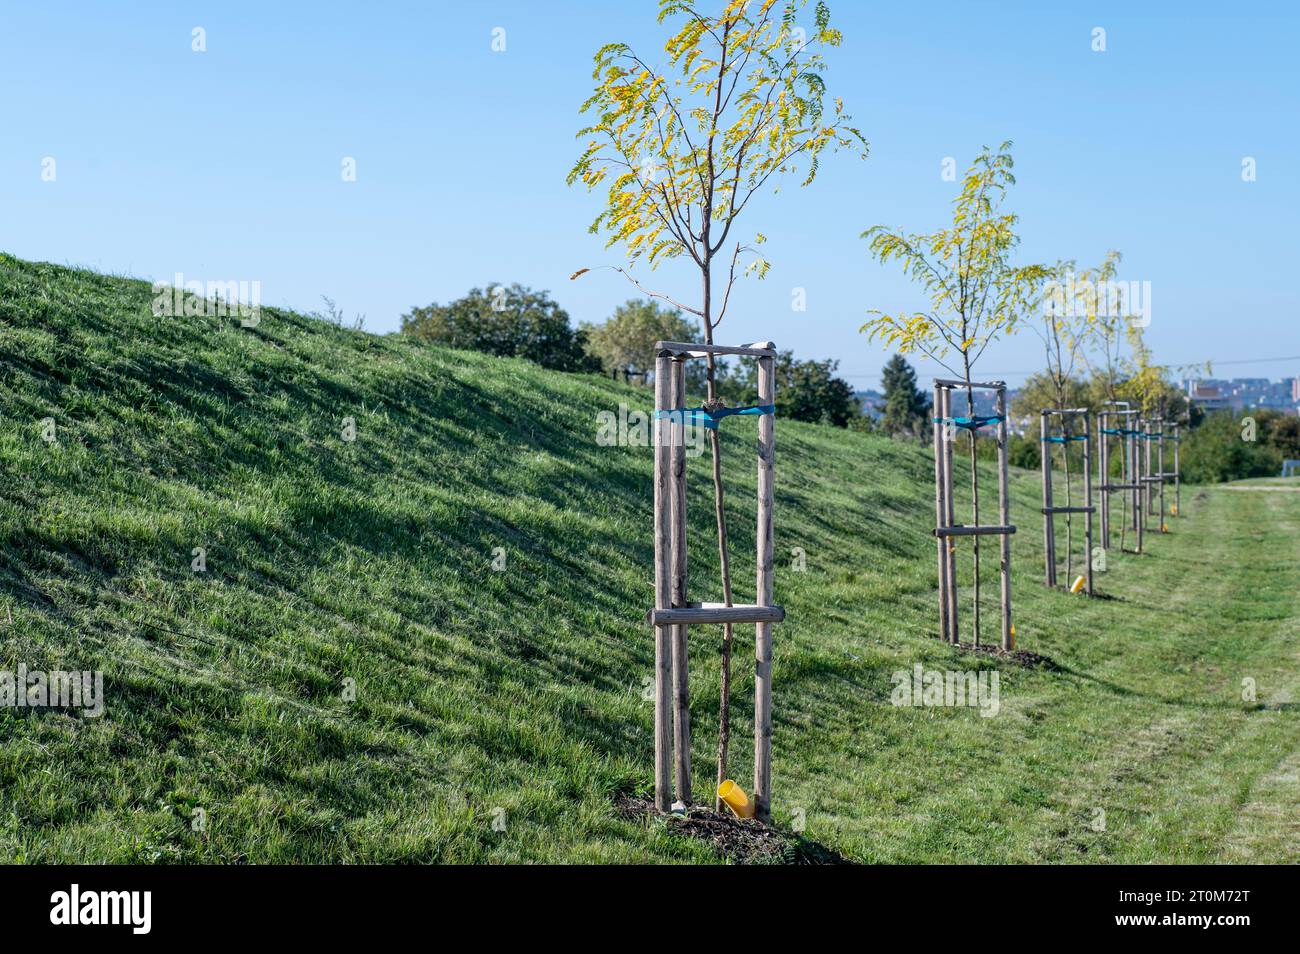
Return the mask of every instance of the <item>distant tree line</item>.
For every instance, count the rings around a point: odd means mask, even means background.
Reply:
[[[535,291],[515,283],[474,288],[465,296],[447,304],[414,308],[401,318],[401,333],[432,343],[504,357],[521,357],[553,370],[576,372],[595,372],[601,369],[600,361],[588,352],[585,332],[571,328],[568,314],[543,291]]]
[[[699,324],[676,309],[638,298],[623,303],[605,323],[571,326],[568,314],[543,291],[536,291],[517,284],[506,286],[489,284],[447,304],[414,308],[401,319],[401,333],[432,343],[506,357],[522,357],[551,370],[607,374],[646,382],[654,363],[654,345],[658,340],[695,341],[700,339]],[[782,418],[847,427],[863,415],[850,383],[837,376],[838,360],[797,360],[791,351],[781,351],[775,365],[777,414]],[[733,407],[757,402],[757,362],[745,357],[736,362],[719,362],[716,385],[719,396]],[[687,387],[697,399],[704,393],[704,362],[688,362]]]

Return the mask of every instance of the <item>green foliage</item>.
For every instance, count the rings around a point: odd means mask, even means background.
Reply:
[[[835,360],[796,360],[791,350],[779,351],[774,366],[776,411],[778,418],[844,427],[861,414],[859,405],[848,382],[834,375],[840,363]],[[752,358],[742,358],[734,373],[726,376],[720,384],[720,393],[741,404],[751,404],[757,402],[757,360]]]
[[[1011,402],[1012,415],[1029,418],[1027,435],[1037,441],[1041,436],[1041,410],[1063,407],[1090,407],[1095,411],[1097,407],[1086,384],[1077,377],[1068,377],[1062,380],[1055,379],[1051,373],[1044,371],[1029,376],[1020,387]],[[1062,419],[1056,418],[1053,422],[1053,426],[1059,427]],[[1075,421],[1073,433],[1078,433],[1079,425]]]
[[[850,420],[848,424],[848,429],[857,433],[867,434],[878,433],[879,429],[875,421],[871,415],[866,413],[857,413]]]
[[[879,426],[881,431],[891,436],[927,439],[931,429],[931,399],[918,387],[915,371],[902,355],[893,355],[882,369],[882,382],[885,404]]]
[[[606,205],[590,226],[593,233],[606,231],[609,245],[622,244],[631,260],[646,256],[651,264],[686,254],[702,267],[727,243],[732,223],[756,193],[776,175],[801,174],[803,186],[815,179],[822,151],[859,146],[865,159],[866,143],[837,98],[827,107],[822,49],[840,45],[841,33],[830,25],[829,10],[821,0],[815,5],[815,28],[799,40],[795,21],[806,0],[730,0],[720,14],[702,12],[682,0],[660,0],[659,22],[677,25],[662,48],[668,57],[662,66],[622,42],[608,43],[595,54],[595,90],[580,110],[595,120],[577,134],[588,141],[567,178],[593,189],[607,183]],[[758,257],[748,266],[762,276],[768,263]]]
[[[1010,439],[1008,449],[1008,459],[1010,466],[1031,470],[1039,469],[1041,462],[1041,444],[1038,439],[1013,435]]]
[[[578,372],[599,371],[600,363],[585,352],[585,334],[570,327],[568,314],[543,291],[535,291],[513,282],[509,287],[497,284],[471,289],[467,295],[446,305],[434,304],[413,310],[402,317],[401,332],[422,341],[504,357],[521,357],[553,370]]]
[[[1074,407],[1068,392],[1086,345],[1093,336],[1092,332],[1097,310],[1097,296],[1089,291],[1095,288],[1092,272],[1086,272],[1081,278],[1075,274],[1076,263],[1072,260],[1058,262],[1055,266],[1045,270],[1043,292],[1036,305],[1039,321],[1029,325],[1043,343],[1045,358],[1045,376],[1052,386],[1051,398],[1042,407]]]
[[[1099,290],[1107,287],[1116,277],[1123,255],[1117,250],[1107,250],[1101,264],[1078,277],[1083,283],[1083,312],[1086,318],[1083,349],[1080,354],[1091,371],[1096,391],[1096,406],[1100,407],[1103,402],[1119,400],[1117,385],[1125,372],[1127,364],[1123,352],[1127,337],[1126,332],[1133,319],[1126,315],[1114,314],[1101,307],[1103,298]],[[1065,296],[1063,291],[1060,299],[1065,303]]]
[[[585,347],[588,354],[596,358],[607,373],[631,368],[641,372],[653,371],[655,363],[654,344],[658,341],[697,341],[700,332],[697,320],[683,318],[679,310],[662,306],[653,300],[631,299],[616,308],[613,315],[601,325],[585,323],[580,328],[585,335]],[[686,363],[687,385],[693,392],[704,387],[703,365],[698,360]]]
[[[991,343],[1012,330],[1031,305],[1039,285],[1049,273],[1042,265],[1014,266],[1010,257],[1020,241],[1015,232],[1017,217],[1000,209],[1010,186],[1015,183],[1010,141],[1003,143],[995,153],[986,147],[967,170],[959,196],[953,202],[952,226],[933,233],[905,233],[877,225],[864,232],[872,255],[882,264],[897,260],[906,274],[925,289],[931,301],[929,311],[888,313],[875,309],[859,330],[904,354],[921,352],[963,379]],[[950,351],[961,356],[960,364],[948,364]]]
[[[1186,434],[1180,450],[1180,463],[1184,481],[1191,483],[1214,483],[1249,478],[1279,476],[1284,459],[1300,459],[1300,419],[1271,409],[1260,409],[1241,412],[1220,411],[1206,415],[1202,423]],[[1248,440],[1252,430],[1243,421],[1247,418],[1254,420],[1253,440]]]

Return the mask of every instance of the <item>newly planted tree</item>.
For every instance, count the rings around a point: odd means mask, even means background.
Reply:
[[[827,103],[822,50],[842,42],[825,4],[817,1],[807,30],[797,22],[807,0],[732,0],[718,13],[703,12],[690,2],[661,0],[658,21],[673,26],[660,55],[643,55],[627,43],[609,43],[595,54],[595,91],[582,108],[594,121],[577,135],[588,140],[568,179],[594,189],[606,187],[606,203],[590,230],[608,235],[607,247],[623,246],[629,266],[611,266],[647,295],[664,299],[700,320],[705,342],[710,344],[726,313],[737,270],[763,277],[769,265],[753,249],[765,239],[756,232],[750,246],[735,236],[735,225],[756,193],[793,175],[805,186],[814,180],[822,152],[852,147],[866,157],[866,143],[837,99]],[[646,287],[630,268],[640,259],[652,268],[671,259],[687,260],[698,279],[698,298]],[[724,599],[730,606],[732,594],[718,432],[710,431],[720,575]],[[732,633],[728,625],[723,639],[718,781],[726,775]],[[718,402],[715,358],[707,357],[707,407]]]
[[[1116,250],[1109,250],[1099,266],[1079,276],[1082,292],[1074,297],[1075,302],[1082,305],[1086,318],[1086,338],[1093,347],[1082,350],[1082,358],[1091,372],[1094,388],[1104,406],[1114,406],[1121,401],[1120,388],[1127,366],[1123,351],[1127,338],[1126,329],[1135,320],[1127,316],[1124,308],[1114,306],[1118,301],[1109,291],[1114,285],[1122,254]],[[1129,509],[1121,506],[1120,548],[1123,549],[1128,528]],[[1104,474],[1103,482],[1110,481],[1112,474]],[[1106,441],[1106,435],[1099,434],[1100,441]]]
[[[1087,291],[1095,288],[1093,272],[1077,277],[1075,261],[1063,261],[1048,270],[1046,289],[1040,301],[1039,321],[1030,325],[1043,344],[1046,362],[1045,375],[1051,386],[1053,407],[1060,409],[1070,407],[1068,396],[1074,382],[1075,369],[1082,357],[1092,322],[1096,317],[1098,296]],[[1071,442],[1060,443],[1065,486],[1065,507],[1073,506],[1071,479]],[[1073,554],[1073,515],[1065,513],[1066,532],[1066,579],[1071,579]],[[1052,444],[1043,442],[1041,452],[1050,456]],[[1062,417],[1062,425],[1068,427],[1071,417]],[[1045,519],[1052,520],[1052,515],[1046,515]]]
[[[1119,387],[1124,372],[1123,349],[1126,339],[1125,331],[1131,319],[1124,317],[1124,309],[1108,307],[1103,299],[1111,297],[1100,292],[1113,284],[1122,255],[1119,251],[1109,250],[1100,266],[1079,276],[1083,292],[1074,296],[1076,302],[1082,304],[1085,311],[1088,343],[1093,346],[1093,350],[1085,349],[1081,355],[1106,401],[1119,401]]]
[[[1040,265],[1016,266],[1010,260],[1019,240],[1015,232],[1017,217],[1001,208],[1008,188],[1014,184],[1011,142],[1004,142],[995,152],[985,147],[965,174],[960,194],[954,199],[952,225],[933,233],[906,233],[878,225],[864,232],[872,255],[882,263],[899,261],[907,275],[923,287],[930,301],[927,310],[890,312],[875,310],[861,329],[873,341],[878,340],[904,354],[920,352],[965,382],[970,416],[976,415],[971,370],[992,342],[1013,331],[1048,271]],[[973,639],[978,645],[980,624],[979,535],[972,536],[974,578]],[[979,490],[974,427],[969,431],[973,525],[979,526]]]

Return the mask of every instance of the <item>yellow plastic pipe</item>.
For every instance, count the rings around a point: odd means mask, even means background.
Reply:
[[[1077,594],[1082,590],[1085,584],[1085,576],[1079,575],[1070,587],[1070,592]]]
[[[755,806],[744,791],[733,780],[727,779],[719,785],[717,794],[738,818],[747,819],[753,819],[755,812]]]

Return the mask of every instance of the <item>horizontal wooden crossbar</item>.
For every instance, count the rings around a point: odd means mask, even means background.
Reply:
[[[935,378],[934,385],[941,388],[968,388],[977,389],[1000,390],[1006,387],[1005,382],[988,382],[984,383],[976,382],[969,382],[952,379],[941,379]]]
[[[1090,506],[1080,507],[1068,506],[1066,507],[1051,507],[1041,508],[1041,512],[1045,514],[1060,514],[1083,513],[1095,513],[1097,508]]]
[[[1086,408],[1052,409],[1042,409],[1042,413],[1048,414],[1063,415],[1069,414],[1073,415],[1089,413],[1090,409]]]
[[[1121,484],[1105,484],[1100,487],[1101,490],[1106,491],[1131,490],[1136,490],[1141,489],[1141,485],[1134,483],[1125,483]]]
[[[775,357],[775,350],[772,342],[756,342],[749,345],[735,346],[714,345],[666,341],[657,341],[655,345],[655,351],[660,354],[667,353],[675,356],[696,357],[704,357],[710,354],[741,355],[748,356]]]
[[[1141,479],[1142,482],[1149,483],[1159,483],[1163,481],[1163,478],[1159,476],[1143,476]]]
[[[937,528],[933,531],[933,535],[940,538],[958,536],[999,535],[1007,535],[1016,533],[1016,527],[1011,525],[1001,526],[959,526]]]
[[[764,606],[749,604],[727,606],[722,603],[691,603],[686,607],[649,610],[646,617],[647,621],[655,626],[736,623],[781,622],[785,619],[784,608],[778,605]]]

